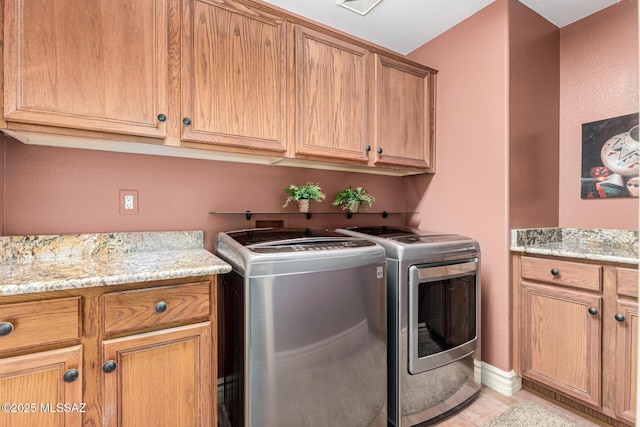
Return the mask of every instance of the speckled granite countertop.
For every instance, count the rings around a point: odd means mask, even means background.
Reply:
[[[145,232],[88,234],[16,236],[0,237],[0,296],[99,286],[103,286],[225,273],[231,271],[231,266],[203,248],[203,231],[187,231],[183,232]]]
[[[620,263],[639,264],[638,230],[588,229],[564,228],[537,228],[535,229],[513,229],[511,236],[511,250],[517,252],[603,261]]]

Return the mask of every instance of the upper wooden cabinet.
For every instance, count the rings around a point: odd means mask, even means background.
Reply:
[[[183,115],[182,140],[212,144],[218,147],[232,147],[283,153],[286,149],[287,99],[286,88],[287,60],[286,28],[284,19],[248,7],[240,2],[225,1],[184,0],[182,54],[182,101]]]
[[[28,143],[133,151],[111,141],[157,142],[156,152],[171,155],[305,166],[397,175],[435,172],[435,70],[406,60],[401,56],[266,5],[246,0],[96,0],[80,6],[67,0],[5,0],[4,5],[4,81],[3,116],[0,125],[9,135]],[[208,149],[207,153],[184,148]],[[66,136],[56,140],[51,134]]]
[[[376,165],[414,168],[428,172],[435,172],[435,72],[377,54],[375,54],[375,110],[374,114],[375,120],[374,143],[377,157],[375,161]]]
[[[355,161],[366,164],[368,160],[369,130],[369,122],[370,112],[368,94],[368,87],[370,76],[370,54],[368,50],[322,33],[297,25],[295,29],[295,86],[296,108],[295,121],[296,131],[295,156],[303,158],[324,158]]]
[[[81,4],[64,0],[33,1],[25,0],[5,0],[4,5],[4,115],[5,121],[156,137],[166,137],[164,117],[167,111],[167,39],[168,25],[167,0],[97,0]]]

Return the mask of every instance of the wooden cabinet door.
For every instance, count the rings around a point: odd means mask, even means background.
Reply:
[[[375,165],[409,168],[429,172],[435,172],[435,72],[420,68],[376,54],[375,59],[375,89],[374,114],[375,130],[374,135],[376,155]]]
[[[368,163],[369,130],[369,106],[368,89],[370,70],[370,54],[368,50],[304,27],[295,25],[296,134],[295,157],[334,160],[345,160],[353,162]]]
[[[165,122],[158,120],[158,114],[166,114],[167,70],[167,0],[97,0],[90,2],[76,2],[65,0],[6,0],[4,4],[5,21],[4,32],[4,118],[8,121],[156,137],[165,137]]]
[[[522,376],[540,382],[595,406],[600,406],[601,362],[601,348],[602,298],[597,295],[563,289],[559,287],[537,285],[525,283],[521,288],[520,313],[520,351]]]
[[[103,346],[103,363],[113,361],[117,364],[112,372],[103,374],[104,382],[104,395],[103,410],[105,426],[209,427],[216,418],[216,398],[211,392],[212,377],[211,360],[211,326],[209,322],[146,333],[104,341]]]
[[[616,407],[615,410],[617,416],[633,425],[636,421],[637,411],[636,405],[638,365],[638,304],[630,301],[619,301],[617,311],[613,319],[617,325],[615,355],[616,394],[615,403]]]
[[[83,405],[82,388],[82,346],[78,346],[0,359],[0,402],[4,405],[0,417],[0,427],[82,427],[82,415],[86,409]],[[73,374],[72,370],[76,370],[79,376],[73,381],[73,375],[65,380],[65,373]],[[9,407],[5,408],[7,402]]]
[[[238,151],[262,151],[268,153],[284,153],[286,148],[287,102],[286,87],[287,65],[285,20],[229,0],[220,1],[206,0],[184,0],[182,47],[182,87],[183,115],[182,140],[209,144]]]

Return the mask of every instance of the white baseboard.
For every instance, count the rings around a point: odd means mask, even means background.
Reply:
[[[511,396],[522,388],[522,381],[521,377],[517,376],[513,370],[508,372],[504,371],[485,362],[479,362],[481,369],[481,383],[506,396]]]

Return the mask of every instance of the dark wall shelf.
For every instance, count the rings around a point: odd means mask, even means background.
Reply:
[[[210,214],[223,215],[245,215],[246,220],[250,220],[253,215],[305,215],[307,219],[311,219],[315,215],[344,215],[349,219],[356,215],[378,215],[384,218],[386,218],[391,215],[411,215],[418,214],[418,212],[390,212],[386,211],[376,212],[359,212],[355,213],[345,212],[310,212],[306,213],[292,212],[277,212],[255,211],[250,211],[249,210],[242,212],[209,212]]]

